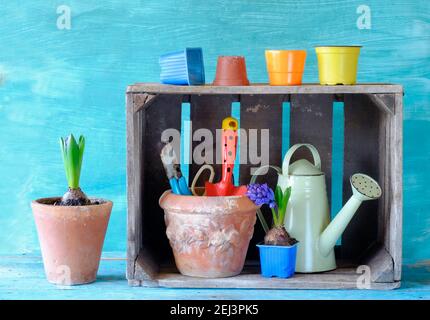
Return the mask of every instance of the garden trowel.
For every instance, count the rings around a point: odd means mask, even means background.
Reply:
[[[226,117],[222,123],[222,137],[221,141],[222,145],[222,176],[221,181],[215,184],[208,182],[205,183],[206,196],[224,196],[245,195],[247,191],[246,185],[237,187],[233,183],[233,171],[236,153],[238,138],[238,121],[232,117]]]

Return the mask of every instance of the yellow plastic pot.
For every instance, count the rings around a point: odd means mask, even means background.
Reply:
[[[321,85],[336,85],[340,84],[347,85],[352,85],[356,83],[358,59],[361,46],[324,46],[315,48],[318,60],[319,80]]]

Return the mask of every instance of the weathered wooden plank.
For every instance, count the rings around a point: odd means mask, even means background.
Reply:
[[[201,163],[197,163],[198,157],[193,155],[189,170],[190,176],[190,180],[192,180],[199,169],[205,162],[214,166],[215,172],[214,182],[220,181],[221,173],[221,142],[220,135],[221,131],[216,129],[221,129],[222,121],[226,116],[231,116],[231,104],[235,97],[228,95],[212,95],[208,96],[191,96],[190,101],[190,117],[192,124],[192,130],[191,137],[195,136],[199,141],[192,141],[192,148],[193,152],[202,155],[200,151],[194,149],[205,140],[196,134],[197,133],[207,131],[211,133],[212,141],[207,142],[213,146],[208,155],[205,152],[203,155],[210,160]]]
[[[133,280],[128,280],[128,285],[132,287],[137,287],[142,286],[142,284],[140,280],[135,280],[131,279]]]
[[[390,156],[388,153],[390,146],[389,137],[391,133],[389,122],[393,113],[382,112],[380,113],[379,130],[379,141],[382,142],[378,144],[379,162],[379,167],[377,180],[382,188],[383,194],[379,201],[378,212],[378,217],[377,240],[380,243],[387,243],[386,239],[389,232],[388,227],[387,229],[389,218],[389,210],[391,194],[390,187],[390,180],[391,178],[389,174],[390,162]],[[393,112],[394,110],[394,106],[392,106]]]
[[[160,158],[160,152],[164,144],[161,139],[163,131],[167,129],[173,129],[180,133],[181,121],[181,105],[182,97],[179,95],[159,95],[150,108],[142,110],[145,121],[145,130],[140,132],[143,137],[143,146],[145,153],[144,161],[145,171],[143,177],[143,200],[142,237],[143,246],[152,253],[157,262],[167,259],[172,259],[173,255],[165,231],[164,214],[158,203],[159,198],[165,190],[170,189]]]
[[[245,130],[246,136],[241,135],[240,153],[241,159],[240,174],[240,184],[249,184],[254,170],[263,165],[272,165],[281,166],[282,160],[282,102],[287,98],[283,95],[242,95],[240,109],[240,123],[241,129]],[[249,246],[247,259],[258,259],[259,253],[256,244],[263,241],[265,233],[259,222],[257,222],[254,230],[254,234]],[[268,171],[268,174],[259,178],[256,182],[267,182],[273,189],[277,184],[277,175],[272,171]],[[263,212],[269,225],[271,221],[271,214],[269,208],[262,208]],[[264,135],[262,129],[266,130]]]
[[[309,143],[315,146],[321,156],[322,170],[325,174],[328,200],[330,204],[331,202],[332,144],[333,110],[333,95],[323,94],[301,95],[294,94],[290,96],[291,113],[290,118],[290,146],[299,143]],[[306,148],[300,148],[293,157],[292,161],[303,158],[307,159],[313,164],[313,160],[311,154]]]
[[[366,259],[362,263],[370,268],[371,280],[373,282],[394,282],[394,267],[393,260],[390,254],[388,253],[383,244],[378,244],[373,247],[369,252]]]
[[[144,94],[135,95],[134,108],[134,112],[138,112],[143,109],[149,107],[154,102],[157,97],[157,94],[152,94],[142,93]]]
[[[379,179],[379,146],[380,114],[379,109],[375,108],[374,104],[367,96],[358,94],[344,96],[344,115],[345,119],[344,132],[344,166],[343,199],[344,204],[349,199],[352,194],[350,182],[350,176],[355,173],[364,173],[376,179]],[[377,240],[378,224],[378,204],[383,202],[383,198],[377,201],[367,201],[363,203],[356,213],[347,227],[342,237],[341,253],[343,258],[352,259],[359,259],[365,251],[368,248]],[[385,196],[386,190],[383,190],[383,197]]]
[[[156,258],[150,251],[143,247],[139,252],[137,259],[135,261],[135,270],[134,279],[139,280],[154,280],[156,277],[160,269]]]
[[[185,86],[165,85],[157,83],[138,83],[127,87],[127,92],[163,93],[180,94],[267,94],[317,94],[331,94],[354,93],[403,93],[403,88],[399,85],[378,83],[372,84],[370,83],[353,85],[331,86],[322,86],[318,84],[305,84],[298,86],[270,86],[266,84],[253,84],[249,86],[213,86],[209,85],[201,86]]]
[[[366,94],[366,95],[375,105],[375,106],[379,108],[381,112],[386,113],[393,115],[394,113],[394,94]]]
[[[402,213],[403,209],[403,98],[402,94],[395,94],[395,105],[394,116],[390,117],[390,121],[389,123],[390,129],[389,144],[390,148],[388,151],[390,158],[389,174],[390,178],[390,194],[391,194],[389,206],[387,209],[390,217],[387,227],[389,229],[388,236],[388,250],[394,261],[394,279],[399,281],[401,277],[402,257],[402,233],[403,217]]]
[[[128,93],[126,97],[127,146],[127,190],[128,212],[127,226],[128,230],[127,235],[127,279],[133,279],[135,272],[135,261],[141,246],[142,238],[141,228],[142,206],[142,195],[143,161],[142,144],[143,114],[134,112],[135,98],[138,94]]]
[[[357,280],[360,274],[355,273],[355,269],[339,274],[331,274],[330,272],[317,274],[295,274],[294,277],[286,279],[276,278],[263,278],[259,273],[251,274],[244,273],[235,277],[214,279],[196,278],[184,276],[176,273],[172,273],[160,274],[157,280],[159,287],[180,288],[235,288],[239,289],[243,288],[254,289],[357,289]],[[371,283],[368,289],[381,290],[386,290],[400,287],[400,282],[384,283]]]

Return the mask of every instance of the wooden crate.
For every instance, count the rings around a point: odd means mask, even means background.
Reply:
[[[212,288],[269,288],[320,289],[357,288],[357,266],[364,264],[371,268],[372,289],[392,289],[400,286],[402,246],[402,110],[403,90],[400,85],[382,84],[363,84],[352,86],[322,86],[314,84],[286,87],[256,85],[239,87],[189,86],[173,86],[143,83],[129,86],[127,90],[127,141],[128,229],[127,276],[130,285],[173,287]],[[281,166],[282,160],[282,102],[290,102],[290,145],[300,142],[315,144],[321,156],[329,193],[331,189],[332,161],[333,101],[344,102],[343,202],[350,198],[349,176],[356,172],[367,173],[378,180],[383,190],[383,196],[377,201],[368,201],[363,204],[342,236],[342,244],[336,248],[338,270],[316,274],[297,274],[291,279],[264,278],[259,275],[258,254],[255,244],[263,238],[262,228],[257,222],[243,273],[239,276],[222,279],[207,279],[193,278],[180,275],[175,267],[172,252],[165,234],[164,215],[158,204],[159,196],[169,187],[159,157],[162,144],[160,139],[162,131],[168,128],[181,129],[181,102],[189,102],[193,130],[208,128],[215,132],[224,117],[231,115],[231,102],[240,102],[240,128],[270,128],[270,164]],[[240,166],[240,184],[250,183],[250,164]],[[192,163],[189,168],[191,178],[200,166]],[[276,177],[272,174],[267,176],[274,186]],[[217,176],[221,169],[216,165]]]

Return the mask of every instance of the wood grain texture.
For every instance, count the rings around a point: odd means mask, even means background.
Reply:
[[[351,197],[352,193],[350,178],[354,173],[364,173],[378,180],[379,174],[379,144],[384,142],[379,140],[379,135],[380,111],[367,96],[359,94],[345,95],[344,100],[344,113],[345,117],[344,132],[344,165],[343,188],[343,202],[345,203]],[[353,217],[342,236],[342,243],[341,250],[342,258],[349,259],[353,258],[357,259],[364,254],[365,250],[371,246],[377,239],[378,225],[378,206],[386,196],[390,196],[390,190],[382,190],[383,196],[378,200],[364,201]]]
[[[127,129],[127,197],[128,204],[127,225],[128,230],[127,235],[127,254],[128,260],[126,273],[129,279],[135,278],[135,262],[138,256],[142,241],[142,230],[141,226],[142,220],[142,208],[143,210],[142,196],[143,188],[142,183],[143,179],[142,164],[143,157],[142,146],[143,115],[134,111],[136,94],[127,94],[126,99]]]
[[[379,244],[374,246],[370,251],[366,260],[362,263],[370,268],[371,278],[372,282],[378,282],[390,283],[394,282],[394,262],[392,257],[386,249],[384,244]]]
[[[424,262],[420,264],[404,266],[403,277],[400,289],[387,291],[381,290],[303,290],[261,289],[257,290],[241,289],[223,289],[217,288],[209,290],[199,289],[177,289],[154,287],[139,288],[131,287],[127,284],[124,272],[126,261],[123,253],[111,253],[105,252],[102,258],[96,282],[90,285],[68,287],[54,286],[46,281],[41,257],[28,255],[0,256],[0,270],[8,270],[0,273],[0,299],[75,299],[91,300],[96,299],[155,299],[192,300],[196,299],[211,300],[237,299],[258,300],[274,299],[287,300],[293,299],[351,300],[387,299],[391,300],[430,299],[430,264]],[[141,281],[134,281],[134,285],[140,285]]]
[[[309,143],[315,146],[321,158],[321,168],[325,175],[327,196],[330,204],[331,200],[332,145],[333,113],[333,103],[334,97],[330,94],[309,94],[311,95],[292,94],[290,101],[291,106],[290,113],[290,145],[301,143]],[[313,163],[312,154],[305,148],[300,148],[293,156],[292,161],[304,158]],[[324,92],[324,89],[319,92]]]
[[[265,278],[258,274],[243,274],[235,277],[215,279],[191,278],[178,274],[161,274],[157,280],[159,287],[178,288],[234,288],[239,289],[243,288],[252,289],[344,289],[357,289],[357,279],[359,275],[355,273],[355,269],[349,269],[343,274],[332,274],[328,273],[316,274],[297,274],[293,277],[288,279],[274,278]],[[388,290],[398,288],[400,285],[399,281],[389,283],[371,283],[369,289],[378,290]],[[141,285],[145,285],[144,280]]]
[[[354,93],[402,93],[402,86],[393,84],[364,84],[337,86],[322,86],[318,84],[304,84],[300,86],[270,86],[266,84],[253,84],[249,86],[214,86],[210,85],[198,86],[183,86],[165,85],[157,83],[138,83],[127,87],[127,92],[142,93],[161,93],[184,94],[270,94],[301,94],[324,93],[331,94]]]
[[[190,102],[191,107],[190,112],[190,117],[192,124],[192,135],[196,131],[203,128],[209,130],[211,133],[213,138],[212,145],[213,149],[212,158],[213,163],[208,163],[214,166],[213,167],[215,171],[214,183],[220,181],[221,177],[221,131],[220,131],[223,119],[231,115],[231,104],[234,99],[234,97],[227,95],[216,95],[205,96],[191,95]],[[202,164],[198,164],[193,161],[189,168],[190,175],[193,179]],[[192,141],[192,151],[193,149],[203,141]]]
[[[403,249],[402,245],[403,235],[403,96],[400,94],[395,94],[395,103],[394,116],[390,117],[390,134],[389,138],[390,142],[390,168],[389,175],[391,179],[390,183],[391,199],[389,210],[390,214],[389,227],[389,239],[388,252],[392,255],[394,262],[394,279],[396,280],[401,278],[401,272]]]
[[[282,102],[287,98],[283,95],[241,95],[240,114],[240,128],[246,130],[247,136],[247,144],[242,138],[240,147],[241,155],[240,176],[240,184],[245,185],[249,184],[252,176],[251,171],[263,165],[273,165],[281,167],[282,163]],[[248,249],[247,259],[258,259],[259,255],[257,244],[263,241],[265,234],[263,228],[258,220],[254,229],[254,234]],[[270,169],[267,174],[257,179],[257,182],[263,182],[267,183],[274,189],[277,183],[277,175]],[[250,155],[254,154],[267,159],[267,163],[251,163]],[[270,224],[272,220],[269,208],[262,208],[263,213],[266,217],[266,221]],[[263,141],[261,130],[264,129],[269,130],[269,141]],[[258,140],[251,143],[251,137],[250,130],[258,130],[256,137]]]
[[[160,153],[164,144],[161,140],[163,131],[167,129],[177,129],[180,133],[181,123],[181,109],[182,97],[175,95],[159,95],[149,108],[142,110],[145,123],[144,128],[136,134],[144,136],[141,147],[144,151],[144,157],[140,160],[144,163],[143,186],[139,191],[143,197],[143,202],[142,211],[135,213],[142,215],[142,219],[141,226],[135,225],[142,229],[142,245],[146,249],[153,255],[157,262],[167,259],[172,259],[172,252],[165,231],[164,212],[159,206],[158,201],[163,192],[170,189],[169,183],[160,159]]]

